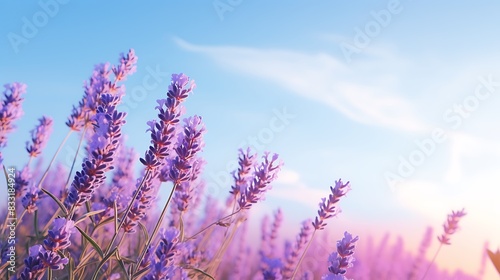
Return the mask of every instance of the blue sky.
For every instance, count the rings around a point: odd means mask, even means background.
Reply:
[[[183,72],[195,79],[198,87],[187,103],[187,114],[202,115],[207,128],[205,154],[208,163],[205,177],[214,194],[224,197],[229,186],[219,186],[231,169],[239,147],[253,137],[258,139],[257,152],[267,150],[279,153],[285,163],[280,179],[259,210],[261,214],[281,206],[291,228],[297,228],[301,220],[314,215],[320,198],[328,194],[328,188],[338,178],[352,181],[352,191],[342,204],[342,226],[376,235],[388,230],[407,237],[413,249],[429,224],[438,231],[448,212],[465,207],[469,213],[456,237],[457,244],[442,252],[450,267],[465,267],[473,272],[478,266],[483,242],[488,239],[494,248],[500,245],[499,202],[500,134],[496,128],[499,122],[500,88],[498,18],[498,1],[435,3],[428,1],[364,1],[353,4],[337,1],[310,2],[294,1],[283,4],[273,1],[168,1],[136,4],[114,1],[53,1],[17,4],[14,0],[1,2],[0,78],[2,83],[20,81],[28,85],[24,109],[25,113],[4,152],[5,161],[21,167],[25,160],[24,143],[39,116],[48,115],[55,119],[54,132],[45,153],[48,160],[67,131],[64,123],[72,107],[82,96],[82,85],[91,73],[93,65],[103,62],[116,63],[119,53],[134,48],[139,59],[137,72],[126,83],[128,97],[123,108],[129,113],[125,130],[128,141],[141,155],[148,145],[145,122],[155,117],[155,100],[164,96],[171,73]],[[65,164],[76,147],[76,139],[71,139],[59,158]],[[451,257],[467,248],[472,258],[460,261]],[[153,77],[155,87],[144,91],[144,80]],[[403,179],[396,185],[388,182],[387,177]],[[281,125],[276,119],[288,115]]]

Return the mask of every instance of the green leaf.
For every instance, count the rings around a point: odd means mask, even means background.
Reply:
[[[98,265],[94,274],[92,278],[92,280],[96,280],[98,276],[99,272],[106,262],[113,256],[114,256],[115,252],[119,248],[114,248],[109,254],[104,257]]]
[[[196,272],[200,273],[213,280],[215,280],[215,278],[209,274],[205,272],[204,271],[197,268],[191,267],[187,267],[187,269],[190,269],[195,271]]]
[[[113,218],[114,222],[115,234],[119,231],[118,224],[118,212],[117,208],[116,199],[113,203],[114,219]]]
[[[74,264],[75,266],[73,258],[70,258],[69,261],[68,270],[69,280],[74,280]]]
[[[43,188],[41,188],[42,191],[50,197],[57,203],[59,207],[63,212],[64,216],[68,216],[68,211],[62,202],[55,196],[47,190]]]
[[[84,220],[88,217],[95,215],[96,215],[105,211],[105,209],[103,209],[101,210],[93,211],[85,213],[82,217],[75,222],[75,226],[76,225]]]
[[[93,232],[97,231],[98,229],[107,224],[111,222],[113,222],[114,218],[115,217],[111,217],[107,218],[99,222],[101,223],[97,224],[93,230]]]
[[[120,267],[123,271],[127,278],[127,280],[130,280],[130,276],[126,269],[125,264],[122,258],[120,257],[118,249],[115,254],[116,256],[117,261]]]
[[[139,226],[140,227],[142,232],[145,237],[145,240],[149,240],[149,235],[147,229],[144,224],[143,224],[140,222],[138,222]]]
[[[133,279],[135,279],[141,276],[147,272],[150,268],[148,267],[145,268],[138,271],[133,275]]]
[[[179,238],[180,242],[183,242],[184,240],[184,226],[182,216],[182,211],[179,217],[179,225],[180,233]]]
[[[84,238],[91,244],[101,257],[101,258],[105,255],[100,247],[90,236],[77,226],[75,226]]]

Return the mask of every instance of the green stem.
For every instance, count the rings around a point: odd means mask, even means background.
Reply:
[[[85,126],[82,132],[82,134],[80,138],[79,143],[77,147],[77,149],[74,157],[72,163],[70,170],[68,174],[68,177],[66,181],[65,186],[67,188],[70,181],[72,172],[74,168],[76,161],[77,160],[79,151],[81,147],[82,141],[83,143],[84,136],[86,132],[87,127]]]
[[[106,255],[110,252],[113,244],[116,240],[117,236],[121,229],[124,223],[126,218],[130,211],[141,190],[146,179],[149,175],[150,171],[146,170],[142,180],[135,193],[127,207],[120,222],[118,226],[118,231],[115,231],[106,251],[105,254]]]
[[[38,222],[38,210],[35,210],[34,215],[34,229],[37,242],[39,239]]]
[[[304,258],[311,244],[313,239],[316,232],[316,228],[313,232],[309,241],[300,258],[295,268],[291,277],[291,280],[295,279],[295,277]]]
[[[53,278],[52,271],[49,267],[48,272],[47,280],[52,280]]]
[[[144,248],[143,249],[139,259],[138,260],[137,265],[134,271],[134,273],[138,271],[141,263],[146,253],[148,248],[151,244],[152,242],[155,238],[158,231],[167,212],[168,206],[178,184],[174,184],[167,200],[159,218],[154,228],[153,232],[149,238]]]
[[[220,219],[212,223],[207,226],[190,237],[185,239],[184,241],[186,241],[190,240],[194,238],[198,235],[200,234],[214,225],[215,225],[228,218],[233,216],[241,211],[241,208],[236,211],[228,215],[227,215]]]
[[[430,269],[430,268],[435,261],[437,257],[438,253],[439,253],[442,246],[442,244],[441,242],[437,250],[428,266],[422,278],[420,279],[423,280],[424,280],[427,274]]]
[[[42,184],[48,173],[55,159],[64,145],[71,134],[72,132],[72,130],[70,130],[61,143],[58,148],[56,152],[52,158],[47,168],[41,178],[37,186],[38,189],[40,189]]]
[[[222,258],[228,247],[232,242],[234,238],[236,232],[238,228],[242,221],[238,219],[236,223],[236,224],[233,225],[231,232],[228,238],[224,238],[222,245],[221,245],[212,259],[212,261],[208,269],[207,268],[207,273],[211,275],[216,275],[217,270],[222,260]]]

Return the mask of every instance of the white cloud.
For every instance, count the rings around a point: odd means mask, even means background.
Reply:
[[[364,67],[374,67],[372,63],[352,65],[347,66],[340,60],[326,53],[307,54],[285,50],[257,49],[227,46],[209,46],[195,45],[180,39],[175,39],[178,45],[189,51],[201,53],[213,59],[218,63],[228,68],[242,73],[271,81],[301,97],[313,100],[331,107],[353,121],[371,125],[375,125],[403,131],[417,132],[423,131],[428,127],[417,116],[411,103],[395,93],[396,89],[391,89],[389,75],[379,73],[380,77],[373,77],[373,71],[369,71],[372,75],[364,75]],[[353,71],[353,67],[357,67],[357,71]]]
[[[295,184],[300,183],[300,177],[299,173],[296,172],[285,168],[282,168],[280,171],[279,175],[275,182],[277,183],[286,184]]]
[[[280,173],[276,182],[276,186],[267,194],[272,197],[283,199],[298,203],[314,210],[318,210],[318,204],[322,197],[326,197],[329,193],[329,189],[316,189],[309,186],[302,181],[298,172],[289,169],[283,168]]]

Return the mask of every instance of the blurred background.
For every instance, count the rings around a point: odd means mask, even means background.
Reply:
[[[404,238],[406,250],[416,252],[427,226],[432,226],[439,235],[448,212],[465,208],[468,215],[460,222],[461,230],[452,237],[452,246],[444,247],[436,261],[440,266],[476,274],[483,256],[485,241],[494,252],[500,245],[500,129],[500,76],[499,3],[495,1],[440,3],[425,1],[364,1],[352,4],[342,1],[291,2],[230,0],[196,1],[157,1],[139,4],[117,1],[97,1],[43,0],[29,3],[10,0],[0,3],[0,83],[19,82],[29,85],[23,106],[25,113],[3,151],[4,165],[22,168],[28,157],[24,148],[30,131],[43,114],[54,118],[54,131],[43,156],[46,165],[68,131],[64,123],[83,93],[82,84],[91,75],[94,65],[103,62],[117,63],[119,54],[133,48],[139,58],[137,72],[126,81],[127,93],[121,109],[129,113],[124,130],[128,142],[142,156],[149,144],[146,121],[156,118],[155,101],[165,96],[172,73],[185,73],[196,81],[197,88],[186,104],[186,115],[201,115],[207,127],[204,155],[208,163],[204,174],[208,192],[224,201],[232,182],[230,174],[236,167],[238,149],[249,146],[261,155],[266,151],[277,152],[285,164],[273,189],[252,213],[257,226],[262,215],[271,215],[279,206],[283,211],[286,230],[281,234],[292,238],[298,233],[300,222],[315,215],[320,201],[339,178],[351,182],[352,190],[341,203],[342,214],[329,223],[329,228],[338,233],[348,230],[361,238],[368,236],[379,239],[386,233]],[[73,135],[57,159],[69,168],[77,147],[77,136]],[[496,279],[494,267],[488,261],[486,279]],[[429,254],[438,246],[435,239]],[[261,233],[255,229],[255,239]]]

